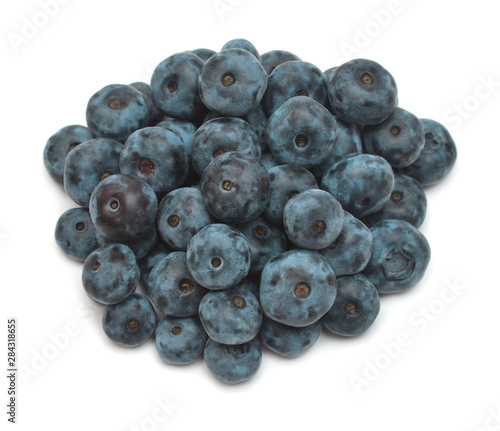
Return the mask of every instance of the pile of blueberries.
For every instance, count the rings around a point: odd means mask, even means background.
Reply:
[[[80,207],[66,211],[58,220],[54,237],[61,250],[75,260],[84,262],[82,280],[85,291],[94,300],[104,305],[102,324],[107,337],[123,346],[138,346],[154,335],[158,355],[169,364],[189,364],[203,355],[206,364],[216,377],[229,384],[249,380],[261,366],[262,345],[281,356],[296,357],[314,344],[323,328],[340,336],[356,336],[369,329],[381,309],[379,295],[406,291],[421,280],[431,258],[428,240],[417,230],[425,219],[427,203],[423,187],[435,184],[452,169],[457,155],[455,143],[446,128],[434,120],[420,119],[398,106],[397,85],[389,72],[376,62],[358,58],[323,72],[290,52],[277,50],[260,55],[252,43],[238,38],[225,44],[219,53],[204,48],[175,54],[162,61],[155,69],[150,83],[111,84],[91,96],[86,109],[87,126],[66,126],[49,138],[44,151],[44,163],[50,175]],[[140,281],[144,294],[135,293]]]

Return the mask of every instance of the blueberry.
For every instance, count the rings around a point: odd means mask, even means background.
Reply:
[[[49,138],[44,148],[43,159],[45,167],[53,180],[62,185],[64,181],[64,169],[66,158],[70,151],[83,142],[90,140],[94,137],[90,129],[86,127],[78,125],[70,125],[62,128]]]
[[[311,189],[302,192],[290,199],[284,207],[283,216],[283,221],[286,234],[291,241],[300,248],[318,250],[328,246],[337,238],[343,229],[344,219],[344,211],[338,201],[329,193],[325,191],[317,189]]]
[[[348,275],[354,274],[362,271],[366,266],[371,256],[373,245],[373,239],[370,229],[359,220],[346,211],[345,213],[343,229],[337,239],[325,248],[319,250],[320,254],[325,258],[337,276]]]
[[[255,274],[260,273],[267,262],[272,258],[280,254],[286,250],[287,242],[286,236],[282,229],[270,223],[261,216],[245,223],[233,226],[244,235],[250,247],[251,259],[251,264],[249,274]]]
[[[264,313],[272,319],[283,324],[296,327],[302,327],[310,325],[319,320],[331,307],[335,301],[337,289],[335,275],[325,259],[318,253],[313,251],[296,249],[284,253],[270,260],[264,268],[261,276],[260,299]]]
[[[251,53],[252,54],[260,61],[260,57],[259,53],[253,44],[249,41],[245,39],[234,39],[227,42],[221,49],[221,51],[223,51],[236,48],[245,50]]]
[[[146,96],[130,85],[112,84],[103,88],[93,95],[90,99],[87,106],[86,115],[87,125],[92,131],[98,133],[101,137],[109,138],[124,142],[131,133],[148,125],[150,121],[150,108]]]
[[[363,273],[374,285],[380,293],[390,293],[406,291],[419,282],[423,277],[430,260],[431,253],[429,245],[424,235],[406,221],[398,220],[383,220],[371,228],[373,239],[373,250],[371,258]]]
[[[137,259],[141,259],[147,255],[159,242],[159,236],[155,225],[153,224],[150,228],[141,235],[136,238],[130,239],[123,239],[119,242],[129,247],[134,253]],[[98,231],[96,231],[96,236],[99,244],[102,248],[107,245],[116,243],[116,240],[112,240],[108,238],[103,235]]]
[[[327,85],[325,77],[321,70],[312,64],[301,61],[290,61],[278,65],[269,76],[267,89],[262,101],[263,106],[267,115],[270,116],[287,101],[294,97],[299,96],[309,97],[323,106],[327,99]]]
[[[274,321],[268,317],[264,317],[262,325],[258,335],[260,340],[263,345],[272,351],[282,356],[289,357],[296,357],[312,346],[317,340],[321,331],[321,326],[319,322],[303,327],[294,327],[282,324]]]
[[[206,61],[212,56],[217,52],[210,49],[204,48],[199,48],[197,49],[191,50],[190,52],[196,55],[205,62]]]
[[[90,217],[88,210],[81,208],[76,208],[65,211],[60,217],[57,222],[55,230],[55,240],[60,249],[68,256],[75,260],[83,262],[89,254],[99,247],[96,237],[95,229]]]
[[[180,188],[171,192],[163,198],[158,209],[157,216],[157,222],[158,230],[163,240],[173,248],[179,250],[186,250],[189,240],[200,230],[207,225],[213,223],[213,219],[203,203],[201,192],[195,188],[190,187],[188,188]]]
[[[156,325],[157,319],[155,311],[152,305],[146,297],[133,293],[120,303],[105,306],[104,313],[103,312],[102,325],[105,333],[111,340],[125,347],[135,347],[145,342],[154,333]]]
[[[201,184],[201,191],[204,204],[214,217],[225,223],[241,223],[255,218],[261,214],[267,206],[269,195],[269,175],[266,169],[255,159],[243,153],[235,152],[227,152],[214,159],[203,172]]]
[[[401,168],[398,172],[412,177],[419,181],[422,186],[429,186],[438,182],[450,172],[456,162],[457,154],[457,149],[455,143],[448,130],[441,124],[433,120],[427,119],[421,119],[425,135],[425,143],[424,148],[418,159],[414,163],[407,167]]]
[[[417,180],[407,176],[399,174],[395,174],[395,184],[391,194],[391,198],[382,209],[374,213],[368,215],[362,220],[366,225],[370,227],[382,220],[393,219],[404,220],[411,224],[417,228],[421,226],[425,218],[427,209],[427,200],[423,188]]]
[[[64,187],[67,194],[72,199],[79,205],[88,208],[91,194],[100,181],[109,176],[120,172],[119,163],[120,154],[123,149],[123,144],[115,140],[103,138],[96,138],[83,143],[74,148],[67,156],[64,171]]]
[[[378,63],[365,59],[354,59],[337,67],[328,81],[328,93],[330,102],[335,114],[348,123],[363,125],[370,125],[377,124],[385,120],[396,108],[398,99],[396,82],[390,73]]]
[[[246,289],[236,287],[228,290],[210,292],[206,294],[200,302],[199,311],[200,319],[209,337],[216,342],[229,345],[243,344],[250,341],[256,337],[261,326],[262,320],[262,311],[258,300]]]
[[[156,106],[164,115],[181,120],[191,120],[199,116],[205,111],[205,107],[201,101],[198,89],[198,79],[204,62],[195,54],[188,52],[182,52],[171,56],[161,62],[154,71],[151,80],[151,84],[153,100]]]
[[[233,48],[216,54],[206,61],[201,71],[199,79],[199,90],[202,101],[208,108],[221,114],[231,116],[242,116],[247,114],[258,106],[263,96],[267,86],[267,75],[261,63],[254,55],[243,49]]]
[[[269,200],[263,215],[277,226],[283,226],[283,213],[286,203],[294,196],[306,190],[318,188],[317,182],[312,174],[304,168],[292,165],[280,165],[270,169],[269,172],[270,183]]]
[[[324,71],[323,73],[327,82],[327,84],[334,72],[337,67],[335,66],[336,67],[332,67]]]
[[[359,335],[366,331],[372,325],[379,313],[380,307],[380,299],[376,288],[366,277],[361,274],[356,274],[337,278],[338,294],[334,304],[330,310],[323,316],[320,322],[327,329],[335,334],[343,336],[354,336]]]
[[[281,50],[272,50],[261,55],[261,60],[262,64],[268,75],[272,73],[277,66],[285,62],[292,61],[301,61],[301,59],[296,55],[290,52]]]
[[[335,144],[333,151],[327,161],[310,169],[311,171],[317,178],[321,178],[328,169],[345,156],[351,154],[359,154],[363,152],[363,147],[360,133],[356,125],[346,123],[338,118],[335,118],[338,128],[338,138]]]
[[[266,153],[262,154],[259,160],[259,161],[269,172],[271,168],[272,168],[279,165],[278,163],[272,154],[273,153]]]
[[[207,366],[212,373],[220,380],[225,383],[232,384],[243,382],[248,380],[254,376],[260,367],[262,359],[262,350],[259,341],[255,339],[242,345],[226,345],[218,343],[208,338],[204,351],[204,359]]]
[[[380,124],[364,127],[362,136],[365,152],[378,155],[384,158],[395,168],[399,168],[408,166],[414,162],[418,158],[424,147],[424,130],[421,122],[416,116],[409,112],[400,108],[396,108],[390,116]]]
[[[141,260],[140,265],[141,282],[149,296],[150,291],[149,282],[149,276],[151,271],[156,264],[173,251],[164,241],[160,241],[152,250],[148,252],[146,256]]]
[[[157,204],[157,198],[153,189],[145,182],[133,176],[120,174],[116,174],[102,180],[91,195],[90,204],[90,213],[96,229],[109,240],[119,242],[138,239],[142,235],[150,230],[155,221]]]
[[[235,287],[237,287],[241,289],[246,290],[253,294],[256,299],[259,300],[260,274],[255,274],[257,275],[250,275],[247,277],[241,282]]]
[[[153,99],[151,86],[147,83],[138,81],[130,84],[130,85],[138,90],[146,97],[149,107],[150,116],[150,120],[149,125],[153,126],[160,122],[164,119],[164,115],[158,110],[154,104]]]
[[[187,267],[186,252],[174,252],[169,254],[157,263],[152,269],[149,275],[148,281],[150,289],[150,296],[153,303],[161,312],[169,316],[181,317],[192,316],[198,314],[198,306],[207,290],[194,281]]]
[[[197,129],[193,124],[187,121],[178,120],[173,118],[168,118],[163,121],[157,124],[156,123],[156,127],[161,127],[172,131],[178,134],[182,140],[185,146],[188,158],[188,163],[191,163],[191,146],[193,137]]]
[[[212,290],[219,290],[228,289],[234,286],[244,279],[248,273],[250,266],[250,248],[244,236],[235,229],[223,224],[211,224],[199,231],[190,241],[187,248],[187,265],[190,273],[197,282],[206,288]]]
[[[187,150],[182,140],[176,133],[161,127],[147,127],[132,133],[126,141],[120,157],[120,169],[123,174],[133,175],[147,182],[160,197],[181,186],[187,176],[188,168]]]
[[[269,119],[266,129],[269,149],[279,164],[292,164],[303,167],[308,168],[321,164],[328,160],[332,153],[338,136],[338,127],[332,114],[323,106],[311,98],[300,96],[286,101]]]
[[[340,203],[344,209],[359,218],[379,210],[389,201],[394,184],[394,174],[388,162],[380,156],[365,154],[351,154],[343,158],[327,170],[322,178],[321,187],[331,193]]]
[[[156,349],[162,360],[170,364],[182,365],[183,364],[190,364],[200,357],[204,350],[206,342],[208,338],[197,316],[179,318],[166,316],[158,324],[155,331],[155,339]]]
[[[257,136],[249,124],[239,118],[217,118],[204,123],[196,132],[192,141],[192,160],[195,171],[201,176],[211,161],[220,155],[232,151],[237,151],[258,159],[261,154],[261,150]]]
[[[83,286],[87,294],[93,299],[103,304],[115,304],[122,301],[135,291],[137,285],[140,277],[140,270],[135,256],[132,250],[128,247],[122,244],[111,244],[96,250],[89,255],[85,261],[83,268],[82,279]]]

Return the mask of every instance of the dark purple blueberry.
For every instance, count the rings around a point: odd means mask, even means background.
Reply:
[[[161,241],[152,249],[148,252],[146,256],[141,259],[140,265],[141,281],[144,288],[149,295],[150,291],[149,282],[149,276],[152,269],[157,263],[173,251],[165,242]]]
[[[90,213],[96,229],[109,240],[119,242],[138,239],[154,226],[156,216],[157,198],[153,189],[145,182],[133,176],[121,174],[117,174],[103,179],[91,194],[90,205]]]
[[[225,223],[243,223],[259,216],[264,210],[268,202],[269,192],[269,175],[266,169],[255,159],[243,153],[235,152],[227,152],[214,159],[205,170],[202,176],[201,189],[204,204],[214,217]]]
[[[204,48],[200,48],[192,50],[190,52],[196,55],[205,62],[206,61],[212,56],[217,53],[216,52],[216,51],[210,49]]]

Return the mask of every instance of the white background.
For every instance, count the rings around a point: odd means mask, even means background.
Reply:
[[[383,430],[455,430],[500,429],[500,355],[499,342],[500,312],[498,203],[500,76],[498,9],[496,1],[320,1],[220,0],[193,1],[67,0],[46,21],[38,0],[2,1],[0,16],[2,42],[0,166],[0,227],[1,343],[2,370],[6,370],[6,317],[18,318],[19,362],[26,372],[18,380],[18,430],[90,430],[290,429]],[[451,130],[458,147],[459,159],[453,172],[440,184],[428,189],[428,217],[421,229],[431,243],[433,258],[424,280],[409,293],[383,297],[380,316],[369,332],[357,339],[341,339],[323,333],[316,345],[301,357],[289,361],[266,351],[259,374],[250,382],[234,386],[222,385],[211,376],[202,361],[187,367],[166,366],[157,356],[152,341],[135,350],[116,347],[103,334],[100,323],[102,309],[88,298],[81,287],[81,265],[65,257],[53,241],[54,226],[61,212],[75,206],[45,172],[41,156],[47,138],[66,124],[84,124],[87,99],[104,85],[148,79],[156,64],[174,52],[203,47],[219,50],[226,41],[238,37],[251,39],[261,53],[274,49],[287,49],[324,70],[354,57],[366,57],[380,62],[394,75],[399,87],[400,106],[420,116],[439,120]],[[6,429],[7,378],[0,379],[1,429]],[[352,382],[353,376],[363,377],[373,363],[366,385],[359,390]],[[398,348],[394,345],[402,334],[411,344]],[[26,22],[36,20],[38,27],[28,35]],[[392,346],[392,359],[385,353],[384,346]],[[358,50],[346,57],[345,46]]]

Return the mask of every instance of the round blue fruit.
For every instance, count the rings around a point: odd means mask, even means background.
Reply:
[[[105,334],[113,341],[120,345],[127,347],[134,347],[143,343],[152,336],[155,330],[157,321],[157,317],[154,308],[147,298],[141,295],[133,293],[123,301],[116,304],[108,305],[105,307],[102,319],[102,324]]]
[[[199,90],[202,102],[210,109],[223,115],[239,117],[247,114],[258,106],[261,101],[267,87],[267,74],[259,60],[252,54],[246,50],[238,48],[234,48],[225,50],[210,57],[203,66],[199,78]]]
[[[82,278],[83,287],[88,295],[93,299],[103,304],[115,304],[122,301],[135,291],[140,278],[140,270],[135,256],[132,250],[128,247],[122,244],[111,244],[100,248],[91,253],[86,259],[83,267]]]
[[[418,283],[424,275],[430,260],[431,252],[429,245],[423,234],[410,224],[401,220],[383,220],[371,228],[373,239],[373,250],[371,258],[363,273],[374,285],[380,293],[392,293],[406,291]]]
[[[261,276],[260,293],[260,300],[264,313],[273,320],[294,327],[302,327],[310,325],[319,320],[332,306],[336,298],[337,290],[335,274],[323,256],[313,251],[296,249],[284,253],[270,260],[264,268]]]
[[[247,343],[240,345],[226,345],[218,343],[208,338],[204,351],[204,359],[207,366],[215,377],[225,383],[230,384],[234,384],[246,381],[253,377],[257,372],[260,367],[262,359],[262,350],[259,341],[255,339]]]
[[[220,224],[211,224],[199,231],[190,241],[187,248],[187,266],[195,281],[210,290],[224,290],[235,286],[247,276],[250,266],[250,248],[243,234],[228,225]]]
[[[338,201],[329,193],[325,191],[317,189],[311,189],[300,193],[295,196],[288,201],[284,208],[283,215],[283,220],[285,231],[289,239],[298,247],[307,249],[318,250],[326,247],[332,243],[339,235],[343,229],[344,219],[344,211]]]
[[[337,278],[337,283],[338,293],[335,302],[330,310],[324,315],[320,321],[323,326],[331,332],[337,335],[346,336],[356,336],[362,334],[372,325],[379,313],[380,307],[380,299],[376,288],[366,277],[361,274],[356,274]]]
[[[155,332],[155,341],[156,349],[161,359],[167,363],[178,365],[190,364],[200,357],[204,350],[206,342],[208,338],[202,325],[198,317],[194,316],[188,317],[172,317],[166,316],[158,322]]]

